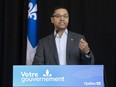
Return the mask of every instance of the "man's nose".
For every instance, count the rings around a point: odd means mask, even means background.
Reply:
[[[64,20],[64,16],[60,16],[60,20]]]

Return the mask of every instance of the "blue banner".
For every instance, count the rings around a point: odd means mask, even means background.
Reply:
[[[19,87],[23,86],[30,87],[104,87],[103,65],[80,65],[76,66],[76,65],[71,66],[71,65],[64,66],[52,65],[54,66],[50,65],[50,66],[47,65],[43,66],[45,65],[41,65],[37,66],[35,65],[33,66],[13,66],[13,87]]]

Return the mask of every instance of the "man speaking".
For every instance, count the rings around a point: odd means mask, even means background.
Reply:
[[[75,65],[90,64],[94,64],[94,57],[91,50],[90,49],[88,43],[86,41],[84,36],[80,34],[77,34],[68,30],[67,28],[69,21],[69,14],[67,9],[63,7],[58,7],[56,8],[55,8],[52,14],[51,19],[52,24],[53,22],[54,28],[54,32],[50,35],[45,37],[40,40],[39,41],[39,42],[34,59],[33,64],[36,65]]]

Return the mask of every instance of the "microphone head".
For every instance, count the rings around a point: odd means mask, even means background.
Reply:
[[[60,30],[56,30],[56,33],[60,32],[58,31]]]

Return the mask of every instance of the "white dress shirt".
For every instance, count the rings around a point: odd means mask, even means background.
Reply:
[[[61,37],[56,33],[56,30],[54,31],[55,41],[57,49],[59,61],[60,66],[61,65],[66,65],[66,48],[67,42],[68,30],[66,28]]]

